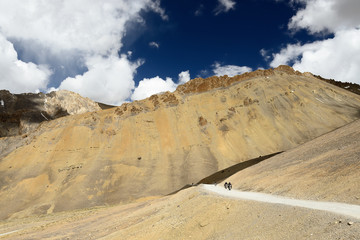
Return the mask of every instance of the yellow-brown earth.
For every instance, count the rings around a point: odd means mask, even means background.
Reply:
[[[323,201],[328,201],[343,202],[353,204],[360,205],[360,119],[341,128],[319,137],[300,146],[273,157],[256,165],[239,172],[226,180],[234,183],[234,189],[249,190],[259,192],[263,192],[303,199],[309,199]]]
[[[232,78],[225,77],[206,79],[195,79],[180,87],[175,92],[155,95],[145,100],[122,105],[121,107],[79,115],[69,116],[42,123],[37,130],[27,135],[13,137],[1,138],[0,169],[0,219],[11,218],[105,205],[123,203],[151,196],[165,195],[178,189],[186,184],[193,183],[219,170],[252,158],[290,149],[359,118],[360,97],[322,81],[308,73],[302,74],[284,66],[273,70],[262,70]]]

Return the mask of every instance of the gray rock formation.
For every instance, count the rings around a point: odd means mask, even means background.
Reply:
[[[51,120],[68,115],[80,114],[82,113],[95,111],[100,109],[99,105],[95,102],[87,98],[82,97],[78,94],[65,90],[55,91],[48,94],[41,93],[35,94],[31,93],[19,94],[12,94],[6,90],[0,90],[0,137],[12,136],[24,134],[34,129],[42,122]]]

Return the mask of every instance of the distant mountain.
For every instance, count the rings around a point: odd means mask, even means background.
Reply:
[[[101,205],[133,201],[139,198],[158,195],[165,195],[179,189],[184,185],[194,183],[220,170],[247,160],[290,149],[360,118],[360,96],[320,80],[309,73],[300,73],[287,66],[281,66],[275,69],[261,70],[233,77],[213,77],[205,79],[198,78],[178,87],[177,91],[154,95],[147,99],[124,104],[119,107],[87,113],[68,116],[44,122],[26,135],[0,138],[0,208],[5,210],[0,212],[0,219],[55,212]]]
[[[0,90],[0,137],[20,135],[34,130],[42,121],[49,121],[60,117],[94,111],[101,109],[98,104],[87,98],[82,97],[78,94],[64,90],[56,91],[46,94],[41,93],[35,94],[31,93],[19,94],[12,94],[6,90]]]

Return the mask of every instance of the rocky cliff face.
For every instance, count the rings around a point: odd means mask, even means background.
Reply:
[[[309,73],[303,74],[285,66],[270,70],[260,70],[231,78],[225,76],[206,79],[195,79],[178,88],[175,92],[154,95],[147,99],[125,104],[116,108],[60,118],[43,122],[39,128],[25,136],[0,138],[0,200],[1,218],[47,213],[106,204],[113,204],[132,201],[139,198],[156,195],[164,195],[174,191],[189,183],[194,183],[217,171],[252,158],[290,149],[294,147],[355,120],[360,117],[360,96],[354,94],[320,80]]]
[[[64,116],[78,114],[100,110],[99,105],[88,98],[84,98],[77,94],[69,91],[63,90],[58,91],[47,94],[40,93],[36,94],[12,94],[8,91],[2,89],[0,92],[0,137],[20,135],[27,133],[35,129],[42,121],[49,121]]]

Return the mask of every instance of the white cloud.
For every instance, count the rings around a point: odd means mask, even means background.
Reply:
[[[178,76],[179,76],[178,83],[175,83],[172,79],[172,78],[167,77],[165,80],[157,76],[153,78],[145,78],[141,81],[139,83],[138,87],[136,87],[131,97],[131,100],[141,100],[151,96],[159,93],[168,91],[172,92],[175,91],[178,85],[183,84],[190,80],[190,75],[189,70],[181,72]]]
[[[215,15],[217,15],[224,12],[227,12],[232,9],[235,9],[236,2],[233,0],[218,0],[218,6],[215,8],[214,13],[215,11]]]
[[[315,51],[319,42],[303,45],[299,44],[288,44],[286,48],[281,49],[280,53],[273,54],[273,59],[271,63],[270,64],[271,67],[276,67],[280,65],[289,64],[294,61],[301,56],[303,52],[314,51]]]
[[[154,42],[150,42],[149,45],[151,47],[155,48],[159,48],[160,46],[160,44],[156,42],[152,41]]]
[[[294,69],[304,72],[307,71],[320,75],[327,78],[332,78],[340,81],[349,82],[355,82],[360,84],[360,29],[353,29],[336,32],[335,37],[323,41],[319,41],[303,45],[298,44],[296,45],[289,45],[279,53],[274,55],[274,59],[271,63],[272,68],[282,64],[288,64],[292,61],[295,61],[293,65]]]
[[[268,55],[268,51],[264,49],[261,49],[260,52],[261,55],[266,61],[270,59],[270,56]]]
[[[12,43],[7,40],[0,34],[0,89],[6,89],[14,93],[37,92],[41,90],[46,88],[51,72],[46,66],[40,66],[30,62],[28,63],[22,61],[18,59],[18,55],[14,48]]]
[[[139,100],[144,99],[158,93],[163,92],[169,91],[171,92],[176,90],[177,84],[174,83],[171,78],[166,78],[166,80],[163,79],[158,76],[157,77],[151,78],[145,78],[141,81],[140,81],[138,86],[131,97],[131,100]]]
[[[1,33],[10,41],[17,44],[18,48],[35,60],[59,65],[51,68],[61,69],[60,65],[64,65],[65,76],[73,76],[80,73],[75,78],[67,77],[59,88],[66,88],[102,102],[113,104],[117,104],[130,97],[134,85],[133,77],[140,62],[131,62],[127,56],[117,56],[122,46],[122,39],[126,32],[126,25],[129,21],[142,19],[139,14],[141,10],[150,10],[159,14],[166,21],[168,17],[160,6],[160,0],[75,0],[54,0],[50,1],[34,0],[14,0],[10,1],[0,1],[0,25]],[[28,91],[39,88],[54,87],[48,85],[48,74],[43,74],[42,78],[26,74],[26,78],[17,78],[21,82],[17,86],[22,84],[28,86],[28,78],[47,79],[40,82],[36,87],[22,88]],[[19,61],[23,64],[22,69],[28,68],[28,74],[47,73],[40,66]],[[84,68],[89,70],[82,74]],[[0,68],[8,68],[6,64]],[[9,81],[8,78],[0,81]]]
[[[360,83],[360,15],[357,13],[360,8],[360,1],[356,0],[294,0],[292,1],[304,3],[304,8],[300,9],[291,19],[289,23],[289,29],[293,30],[306,29],[311,34],[316,34],[324,32],[333,33],[335,37],[304,44],[289,44],[278,53],[273,54],[273,59],[270,65],[275,67],[281,64],[289,64],[293,65],[294,69],[301,71],[309,71],[327,78],[332,78],[341,81],[353,82]]]
[[[161,8],[160,4],[160,0],[157,0],[153,1],[149,1],[149,8],[153,11],[159,14],[163,20],[168,20],[169,18],[166,14],[164,9],[162,8]]]
[[[190,79],[190,75],[189,70],[185,71],[184,71],[180,73],[179,73],[178,77],[179,75],[179,79],[178,84],[183,84],[189,81]]]
[[[79,0],[75,1],[69,0],[55,0],[51,1],[29,0],[13,0],[11,1],[0,1],[0,24],[2,32],[8,37],[18,39],[23,39],[34,40],[49,48],[53,51],[72,50],[74,49],[88,53],[106,54],[112,51],[117,51],[121,46],[121,38],[125,31],[125,23],[136,16],[141,9],[145,8],[149,1],[145,0],[123,1],[115,1]]]
[[[359,12],[360,6],[360,0],[302,0],[299,2],[306,3],[305,7],[297,12],[295,16],[292,17],[289,23],[289,28],[295,30],[302,29],[306,29],[312,33],[318,33],[323,31],[334,32],[341,30],[360,27],[360,16]]]
[[[220,63],[216,62],[213,66],[213,71],[216,76],[220,76],[227,75],[230,77],[252,71],[253,70],[249,67],[245,66],[227,65],[223,65],[223,67]]]
[[[97,101],[109,104],[119,105],[128,99],[131,94],[135,84],[133,78],[136,71],[137,67],[141,65],[141,62],[136,62],[134,63],[129,61],[126,55],[122,55],[121,57],[113,56],[107,57],[95,56],[88,58],[86,64],[89,70],[82,75],[79,75],[73,78],[68,78],[63,81],[58,89],[65,89],[73,91]]]

